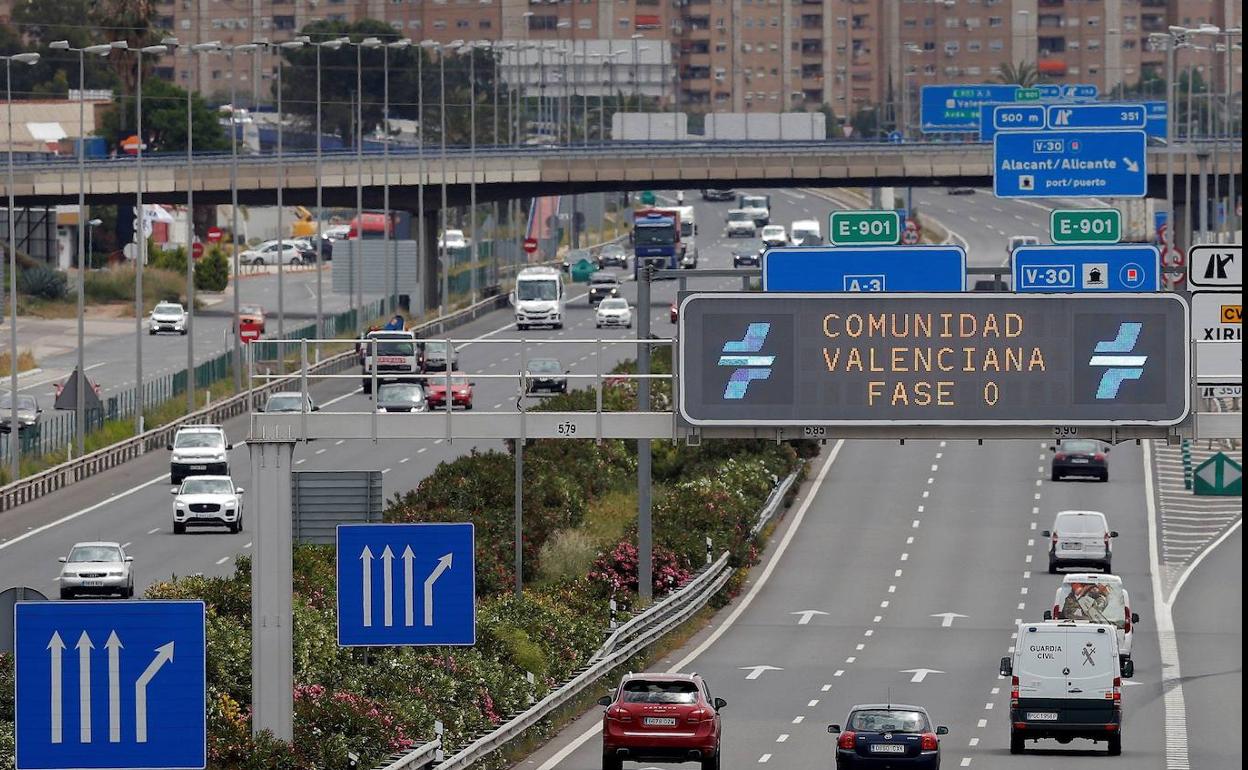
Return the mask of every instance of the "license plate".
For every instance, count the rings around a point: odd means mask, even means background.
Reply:
[[[195,470],[202,471],[207,469],[207,465],[194,465],[190,466],[190,470]]]
[[[676,719],[673,717],[645,717],[643,723],[647,726],[676,726]]]
[[[1027,712],[1026,716],[1029,721],[1056,721],[1058,718],[1058,712]]]
[[[218,518],[218,513],[202,512],[193,513],[193,517],[202,519],[211,518]]]
[[[1090,461],[1086,458],[1071,458],[1071,463],[1081,464],[1085,464]]]
[[[82,581],[82,585],[86,587],[103,587],[103,581],[97,580],[86,580]]]
[[[1076,542],[1063,542],[1060,547],[1064,550],[1082,550],[1082,543]]]
[[[906,746],[902,744],[871,744],[868,750],[872,753],[891,754],[902,754],[906,752]]]

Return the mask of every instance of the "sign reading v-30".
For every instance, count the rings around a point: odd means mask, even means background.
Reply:
[[[474,531],[472,523],[339,525],[337,530],[338,636],[340,646],[394,646],[473,645],[475,641],[475,584]]]
[[[15,608],[16,700],[16,766],[19,770],[159,768],[163,770],[199,769],[206,767],[205,638],[204,603],[196,601],[83,601],[18,603]]]
[[[994,137],[994,192],[997,197],[1144,197],[1147,191],[1146,156],[1146,133],[1140,130],[1050,131],[999,132]]]
[[[959,292],[965,290],[966,251],[955,245],[864,247],[801,247],[769,249],[763,253],[762,274],[763,290],[769,292],[818,291],[827,292],[901,292],[924,291]]]
[[[1149,244],[1116,244],[1112,245],[1060,245],[1018,246],[1011,256],[1014,288],[1018,292],[1040,292],[1057,293],[1080,292],[1152,292],[1160,290],[1160,260],[1157,247]]]

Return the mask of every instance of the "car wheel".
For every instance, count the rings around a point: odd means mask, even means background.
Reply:
[[[149,336],[154,336],[158,333],[154,330],[149,330]]]
[[[1112,566],[1111,561],[1107,560],[1102,565],[1102,571],[1106,574],[1112,574]]]
[[[620,758],[608,755],[604,753],[602,763],[603,770],[622,770],[623,766],[623,760]]]
[[[1099,481],[1103,482],[1108,482],[1109,478],[1108,472],[1104,472],[1099,476]]]
[[[528,327],[527,326],[523,324],[517,323],[517,330],[520,331],[527,331]]]
[[[721,754],[720,746],[717,745],[713,756],[701,758],[701,770],[720,770],[721,764],[720,758]]]
[[[72,600],[74,597],[73,591],[68,589],[60,589],[59,595],[61,600]]]
[[[1121,735],[1113,735],[1108,738],[1108,756],[1120,756],[1122,752],[1122,742]]]
[[[266,263],[263,258],[257,257],[251,261],[251,266],[262,266]]]
[[[186,336],[187,334],[187,330],[184,329],[180,331],[180,335],[182,336]]]
[[[596,329],[601,329],[602,327],[602,325],[596,323]]]
[[[1051,473],[1051,481],[1060,481],[1062,477],[1055,469]]]
[[[473,409],[473,405],[471,401],[470,401],[465,404],[465,410],[471,410]]]
[[[553,326],[554,329],[561,330],[564,328],[564,324],[561,322],[554,325]]]
[[[371,378],[362,380],[362,392],[367,395],[371,395],[372,391],[372,383]]]
[[[301,258],[297,257],[293,257],[289,260],[288,265],[294,267],[301,266],[302,262]]]
[[[235,522],[230,524],[228,529],[230,533],[236,534],[241,531],[241,520],[236,520]]]
[[[1057,565],[1055,561],[1050,557],[1048,564],[1048,574],[1057,574]]]
[[[186,531],[186,525],[181,523],[176,523],[176,521],[173,525],[173,534],[184,534]]]
[[[1010,738],[1010,752],[1012,755],[1016,755],[1024,753],[1024,740],[1022,736],[1018,735],[1011,729]]]

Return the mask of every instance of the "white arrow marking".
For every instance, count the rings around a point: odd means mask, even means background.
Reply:
[[[424,626],[433,627],[434,608],[433,601],[433,585],[443,573],[452,566],[453,554],[449,553],[440,558],[437,566],[432,573],[424,582],[423,590],[424,608]]]
[[[395,556],[388,545],[383,550],[381,557],[383,562],[383,599],[384,603],[383,614],[383,625],[390,628],[393,624],[393,576],[392,563]]]
[[[401,555],[404,562],[404,578],[405,582],[404,597],[405,606],[404,625],[411,628],[414,624],[414,582],[413,571],[414,553],[408,544]]]
[[[174,641],[157,648],[157,655],[138,679],[135,684],[136,743],[147,743],[147,685],[165,663],[173,661],[174,647]]]
[[[91,726],[91,652],[93,645],[87,633],[83,631],[75,646],[78,651],[79,659],[79,691],[80,743],[91,743],[92,739]]]
[[[757,680],[766,671],[781,671],[785,669],[768,665],[759,665],[757,666],[738,667],[742,670],[751,672],[745,676],[745,680]]]
[[[371,579],[371,566],[374,555],[366,544],[361,552],[362,572],[362,625],[367,628],[372,626]]]
[[[54,631],[47,648],[50,652],[50,742],[59,745],[62,741],[62,659],[65,645],[58,632]]]
[[[826,615],[829,613],[817,610],[792,611],[790,614],[800,616],[797,625],[808,625],[814,615]]]
[[[120,725],[121,717],[120,694],[119,651],[123,646],[113,630],[106,642],[108,657],[109,699],[109,743],[119,743],[121,739],[121,730]]]
[[[1129,158],[1123,157],[1124,164],[1125,164],[1129,172],[1134,173],[1138,173],[1140,169],[1139,165],[1135,162]]]
[[[952,612],[945,612],[943,613],[935,613],[930,616],[933,617],[943,618],[942,619],[941,627],[951,627],[955,618],[965,618],[969,616]]]
[[[943,674],[943,671],[923,668],[918,669],[903,670],[899,673],[912,673],[913,675],[910,681],[913,683],[922,683],[928,674]]]

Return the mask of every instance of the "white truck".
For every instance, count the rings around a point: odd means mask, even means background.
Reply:
[[[365,394],[372,394],[374,365],[378,384],[387,381],[419,382],[422,376],[422,365],[419,346],[414,332],[403,330],[378,330],[369,332],[357,346],[361,365],[361,377],[362,389]]]
[[[531,267],[521,270],[517,275],[515,287],[508,298],[514,309],[517,329],[523,331],[534,326],[547,326],[561,330],[564,325],[566,299],[567,295],[561,271],[549,267]]]
[[[681,257],[681,267],[687,269],[693,269],[697,267],[698,259],[698,249],[696,240],[697,228],[695,214],[695,208],[691,206],[677,206],[676,209],[679,213],[681,233],[681,242],[683,249]]]
[[[788,234],[791,246],[818,246],[823,244],[820,223],[816,220],[797,220],[792,222]]]
[[[762,227],[770,223],[770,195],[760,195],[741,193],[738,198],[738,208],[751,214],[757,227]]]

